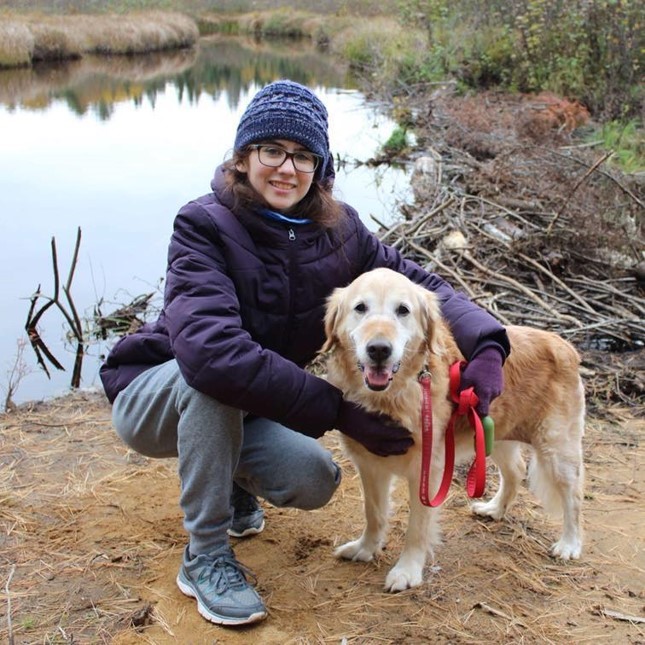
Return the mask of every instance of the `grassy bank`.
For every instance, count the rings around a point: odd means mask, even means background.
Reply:
[[[78,58],[85,54],[132,54],[180,48],[193,45],[199,37],[197,25],[191,17],[175,12],[152,11],[122,15],[111,14],[91,15],[0,14],[0,67],[12,67],[32,64],[39,61]]]
[[[357,68],[376,65],[395,74],[399,51],[414,51],[425,44],[423,31],[406,28],[394,17],[375,16],[359,23],[349,10],[334,14],[323,14],[279,8],[275,10],[242,13],[212,12],[189,14],[156,10],[131,13],[68,14],[0,12],[0,67],[28,65],[38,61],[80,57],[84,54],[134,54],[193,45],[199,36],[216,33],[246,35],[268,38],[275,37],[309,38],[320,46],[325,46]]]

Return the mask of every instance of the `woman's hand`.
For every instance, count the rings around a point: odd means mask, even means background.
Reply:
[[[487,347],[478,353],[468,362],[461,375],[460,391],[473,387],[479,401],[476,407],[477,413],[482,417],[488,415],[490,402],[502,393],[504,384],[503,371],[502,367],[503,363],[501,352],[493,347]]]
[[[340,408],[340,412],[335,427],[344,434],[360,443],[369,451],[379,456],[400,455],[405,454],[414,442],[411,434],[408,430],[397,424],[389,416],[368,412],[356,404],[347,401],[343,401]]]

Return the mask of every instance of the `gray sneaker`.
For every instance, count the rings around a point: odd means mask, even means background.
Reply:
[[[251,573],[237,561],[229,546],[215,553],[206,555],[199,555],[190,560],[188,547],[186,547],[179,573],[176,580],[179,589],[186,595],[197,599],[199,613],[209,621],[222,625],[243,625],[264,619],[267,614],[265,605],[253,587],[248,583],[246,575]]]
[[[234,537],[240,538],[258,534],[264,529],[264,511],[260,506],[256,497],[252,495],[235,483],[233,483],[233,489],[231,499],[234,511],[233,518],[231,526],[228,530],[228,534]]]

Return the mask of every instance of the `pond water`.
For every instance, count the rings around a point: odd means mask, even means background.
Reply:
[[[0,239],[2,314],[0,325],[0,390],[5,397],[11,370],[16,364],[31,296],[40,284],[42,293],[53,296],[54,284],[51,242],[55,238],[61,282],[67,281],[78,227],[83,233],[71,294],[81,319],[89,320],[97,302],[105,315],[141,294],[159,291],[164,272],[167,246],[175,213],[187,201],[207,192],[214,169],[229,153],[239,117],[258,88],[277,78],[288,78],[311,86],[328,106],[331,150],[340,160],[335,187],[336,195],[355,206],[370,229],[396,221],[400,204],[409,199],[409,179],[406,169],[358,165],[375,155],[395,126],[356,89],[350,77],[329,58],[304,43],[272,44],[213,38],[203,39],[195,50],[132,58],[88,58],[68,64],[0,72],[0,212],[3,234]],[[53,308],[44,313],[38,328],[46,344],[67,371],[51,370],[50,381],[38,366],[30,346],[22,351],[23,376],[12,399],[17,403],[57,395],[69,388],[74,347],[64,340],[68,326]],[[93,343],[84,362],[82,388],[99,385],[97,371],[105,346]]]

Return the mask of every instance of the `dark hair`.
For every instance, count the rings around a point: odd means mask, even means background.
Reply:
[[[296,205],[298,217],[309,219],[326,228],[334,228],[341,223],[347,213],[341,203],[333,197],[331,182],[324,180],[314,180],[306,196]],[[269,207],[265,200],[249,183],[247,173],[238,170],[237,165],[247,159],[251,152],[251,148],[244,148],[239,151],[234,151],[231,159],[224,162],[224,167],[227,184],[234,197],[234,207],[241,206],[248,207],[259,203]]]

